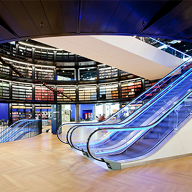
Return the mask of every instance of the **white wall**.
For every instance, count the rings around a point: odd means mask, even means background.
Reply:
[[[154,154],[144,159],[132,162],[123,163],[122,166],[122,168],[126,168],[126,167],[139,165],[139,163],[142,163],[153,160],[157,160],[165,158],[183,155],[188,155],[186,154],[192,153],[192,119],[186,123],[166,144]]]
[[[159,79],[163,77],[184,61],[174,56],[154,47],[135,38],[128,36],[104,36],[67,36],[51,37],[34,39],[34,40],[74,53],[91,59],[114,67],[151,80],[155,79]]]

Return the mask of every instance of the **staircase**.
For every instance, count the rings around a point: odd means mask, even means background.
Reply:
[[[13,64],[9,63],[3,59],[2,58],[1,56],[0,58],[0,62],[5,66],[11,67],[9,68],[16,73],[18,75],[20,76],[18,77],[27,78],[18,70],[17,69]],[[62,91],[58,90],[55,89],[47,85],[47,83],[43,81],[39,81],[39,82],[50,90],[54,92],[58,93],[71,100],[71,101],[75,101],[74,100],[64,93]]]

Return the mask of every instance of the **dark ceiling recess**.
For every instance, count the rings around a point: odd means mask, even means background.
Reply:
[[[18,38],[19,37],[8,25],[4,22],[5,21],[0,18],[0,23],[1,27],[5,29],[9,34],[10,38],[12,36],[14,38]],[[6,34],[3,35],[4,37],[5,35]],[[6,35],[6,36],[7,36],[8,35]]]
[[[126,35],[149,36],[158,38],[182,40],[192,42],[192,1],[170,0],[88,0],[51,0],[47,1],[37,0],[36,1],[30,0],[0,0],[0,43],[16,40],[22,40],[46,36],[73,35]]]
[[[141,24],[145,27],[138,33],[141,33],[152,25],[156,22],[162,18],[170,12],[177,6],[182,2],[182,0],[172,1],[174,0],[170,0],[166,2],[164,1],[161,2],[166,4],[163,5],[163,6],[153,17],[146,25],[143,25],[143,23]]]

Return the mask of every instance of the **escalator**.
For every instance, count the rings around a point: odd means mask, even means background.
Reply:
[[[167,139],[171,134],[171,137],[188,121],[190,120],[192,111],[192,83],[191,85],[192,78],[192,74],[190,71],[188,74],[183,76],[182,80],[178,82],[176,86],[166,93],[160,98],[157,99],[155,103],[138,115],[130,122],[118,129],[113,127],[109,128],[101,128],[91,133],[86,146],[88,155],[92,157],[97,160],[105,162],[111,167],[110,163],[119,162],[135,161],[146,157],[154,153],[159,149],[159,145],[163,145],[169,140]],[[108,135],[107,139],[103,139],[103,130],[105,133],[104,135]],[[81,150],[86,150],[83,146]]]
[[[169,75],[162,80],[166,82],[167,86],[157,93],[150,100],[147,96],[151,95],[148,91],[142,94],[146,96],[142,101],[144,104],[136,111],[124,119],[121,123],[108,125],[77,126],[70,132],[70,145],[76,149],[81,151],[85,154],[99,161],[106,162],[110,168],[110,163],[114,164],[114,162],[123,162],[137,160],[145,157],[157,149],[160,145],[164,144],[169,135],[176,132],[181,126],[183,122],[190,119],[192,110],[191,104],[192,100],[192,72],[191,63],[186,63],[176,70],[181,71],[173,75]],[[161,80],[155,87],[157,87]],[[88,137],[88,141],[86,141]]]
[[[74,130],[78,127],[79,132],[83,131],[79,129],[79,125],[83,126],[85,127],[81,128],[85,130],[82,130],[88,134],[84,136],[84,141],[76,141],[79,142],[85,142],[90,133],[94,130],[100,127],[107,125],[118,124],[116,125],[128,122],[132,117],[139,113],[142,109],[146,107],[145,103],[152,99],[151,102],[152,102],[156,99],[155,95],[157,95],[162,91],[168,87],[179,75],[185,71],[184,68],[188,66],[188,62],[184,62],[181,66],[178,67],[154,85],[148,90],[135,99],[110,117],[104,121],[103,122],[85,123],[67,123],[60,126],[57,132],[57,135],[60,141],[64,143],[69,144],[73,147],[74,147],[72,143],[70,141],[71,134],[75,135]],[[169,46],[170,53],[175,55],[186,60],[190,58],[188,55],[170,47]],[[136,113],[132,110],[131,109],[132,106],[138,106],[134,108],[137,109]],[[160,46],[162,43],[158,41],[159,42],[157,42]],[[79,134],[76,129],[76,134],[79,135]],[[91,130],[90,132],[90,127],[87,126],[92,126]],[[158,40],[152,39],[153,41],[157,41]],[[167,49],[163,50],[167,52]]]
[[[155,86],[154,84],[155,90],[153,87],[142,94],[125,107],[126,110],[122,109],[119,113],[121,119],[124,114],[126,114],[125,118],[118,124],[84,125],[79,124],[69,131],[68,136],[69,144],[73,147],[78,150],[85,150],[88,136],[95,130],[99,128],[118,128],[131,126],[132,127],[140,126],[144,126],[158,118],[166,109],[171,107],[178,99],[178,97],[181,97],[185,91],[191,87],[190,82],[192,70],[187,68],[192,64],[188,63],[186,67],[186,65],[180,66],[182,67],[175,71],[179,71],[180,73],[176,73],[172,76],[169,75],[160,81]],[[137,105],[139,103],[143,103],[141,107],[131,114],[127,112],[132,105],[135,104]],[[101,141],[103,142],[106,140],[107,143],[107,136]],[[152,93],[155,95],[151,98]],[[123,137],[123,133],[121,133],[121,137]],[[119,135],[119,133],[115,135]],[[157,90],[158,87],[158,92]],[[135,133],[136,135],[136,130]]]
[[[114,164],[114,162],[118,163],[133,162],[147,157],[150,155],[152,155],[170,140],[178,131],[181,127],[191,119],[192,107],[192,92],[189,88],[185,95],[184,95],[170,108],[163,113],[159,119],[152,123],[151,122],[146,126],[130,127],[126,127],[118,129],[113,128],[105,129],[99,129],[95,131],[90,135],[88,139],[87,146],[88,156],[100,161],[106,162],[109,167],[111,166],[110,163]],[[124,134],[127,133],[127,137],[122,138],[116,137],[112,137],[108,138],[108,142],[104,142],[98,146],[103,130],[105,130],[105,134],[115,133],[115,134],[124,132]],[[135,135],[130,135],[136,131],[141,134]]]
[[[39,123],[39,120],[27,119],[22,119],[24,120],[20,120],[14,123],[1,132],[0,133],[0,143],[8,142],[22,139],[30,137],[35,136],[41,133],[41,123]]]

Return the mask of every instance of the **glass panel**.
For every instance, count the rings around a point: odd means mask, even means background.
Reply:
[[[75,74],[74,69],[59,68],[57,68],[57,80],[62,81],[74,81],[75,79]]]
[[[142,102],[135,103],[134,101],[131,102],[126,106],[114,115],[102,123],[102,125],[94,125],[86,126],[86,128],[90,128],[93,132],[96,129],[106,127],[104,128],[109,128],[113,127],[115,128],[119,128],[127,126],[131,127],[146,126],[155,122],[155,121],[161,117],[161,115],[165,113],[168,109],[172,108],[175,104],[177,102],[188,93],[192,85],[191,86],[192,74],[192,68],[187,71],[188,72],[183,72],[183,74],[178,76],[178,78],[167,86],[160,92],[154,96],[152,96],[152,99],[148,102],[144,103],[146,101],[148,101],[148,94],[144,93],[139,97],[136,100],[139,98],[143,95],[145,95],[146,100],[145,101],[144,99],[142,104]],[[76,129],[83,129],[84,126],[80,126],[80,125],[75,128]],[[136,110],[135,114],[132,109],[133,105],[134,106]],[[155,85],[155,90],[160,87]],[[107,122],[109,125],[103,125]],[[87,140],[86,136],[85,138],[84,137],[85,141]],[[120,122],[121,121],[122,122],[118,124],[114,124]],[[149,89],[149,90],[153,89],[153,87]],[[151,94],[149,94],[149,97],[151,97]]]
[[[21,120],[19,121],[14,123],[10,126],[1,132],[0,133],[0,143],[2,143],[12,141],[18,140],[26,138],[35,136],[39,134],[40,133],[39,130],[40,129],[39,125],[39,121],[35,120]]]
[[[145,42],[156,47],[157,48],[162,50],[173,55],[182,59],[186,60],[190,58],[190,56],[170,46],[156,39],[149,37],[136,37],[136,38]]]
[[[92,80],[93,80],[93,81],[97,79],[97,69],[95,68],[81,68],[79,69],[80,75],[80,81],[81,81],[90,80],[88,81]]]

